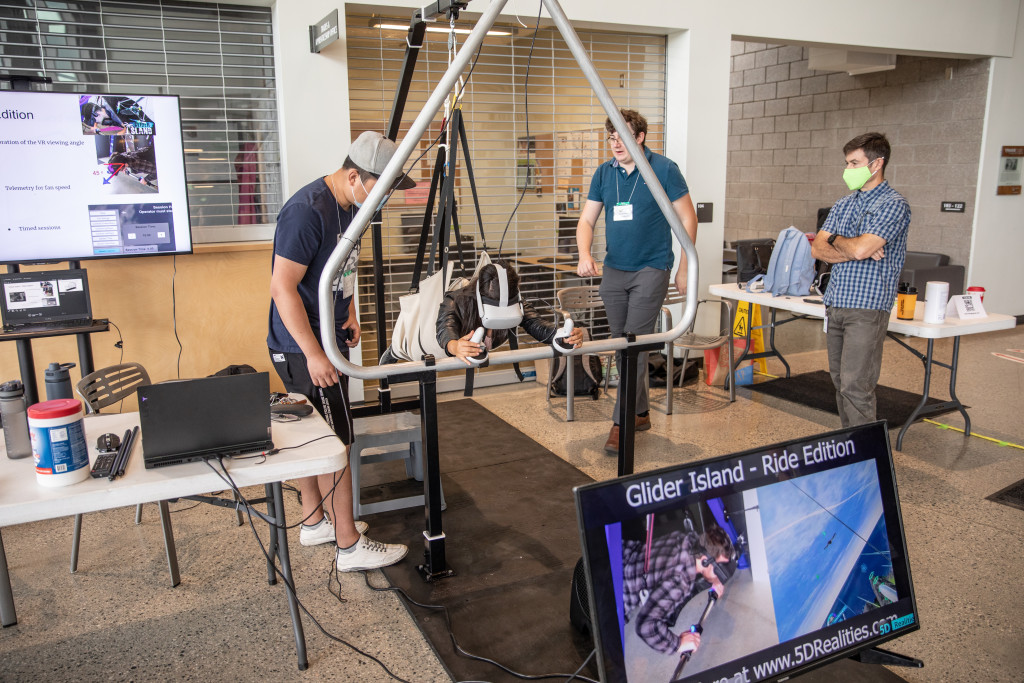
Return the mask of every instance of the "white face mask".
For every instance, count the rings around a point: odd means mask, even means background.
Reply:
[[[380,203],[374,213],[380,212],[386,204],[387,198],[386,196]],[[370,192],[365,186],[362,182],[361,177],[357,176],[360,185],[368,197]],[[353,198],[354,203],[357,208],[361,208],[364,203],[357,200],[356,201],[354,195]]]

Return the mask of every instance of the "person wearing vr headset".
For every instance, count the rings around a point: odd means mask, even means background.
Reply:
[[[472,359],[505,343],[519,325],[538,342],[552,344],[559,329],[556,325],[541,318],[530,303],[522,300],[519,289],[519,276],[513,268],[502,260],[481,267],[480,272],[463,287],[446,294],[440,306],[437,321],[437,341],[449,356],[458,357],[468,365],[473,366]],[[559,341],[569,348],[578,346],[583,342],[584,328],[574,327],[568,337]],[[474,334],[481,326],[486,332],[480,341],[473,341]]]
[[[623,604],[627,622],[634,621],[637,635],[652,649],[667,654],[679,654],[688,650],[696,650],[700,644],[700,634],[685,630],[680,636],[671,631],[682,608],[709,585],[720,598],[724,591],[724,584],[736,569],[736,551],[727,533],[721,527],[712,527],[704,534],[682,531],[674,531],[653,540],[648,548],[644,541],[628,540],[623,541]]]
[[[577,224],[576,239],[580,257],[576,273],[583,277],[602,277],[600,288],[612,337],[620,337],[627,333],[641,335],[653,332],[667,293],[674,259],[671,228],[610,119],[606,119],[605,126],[613,158],[599,166],[592,179],[587,199]],[[657,177],[691,241],[696,242],[697,220],[687,184],[676,163],[646,147],[647,120],[637,111],[622,109],[621,114]],[[639,353],[636,360],[637,383],[635,427],[638,432],[649,429],[647,353]],[[605,213],[606,253],[601,273],[591,252],[595,226],[603,208]],[[618,391],[613,414],[613,424],[605,445],[606,452],[618,454],[620,408],[623,395]],[[677,289],[685,295],[687,283],[687,261],[682,258],[673,278]],[[626,357],[625,351],[618,351],[615,361],[621,370]]]
[[[356,137],[341,168],[302,187],[282,206],[276,226],[270,290],[272,298],[267,342],[273,364],[287,391],[305,395],[338,435],[347,448],[354,438],[346,377],[340,375],[320,344],[319,281],[333,250],[395,152],[397,145],[380,133],[367,131]],[[376,542],[363,535],[368,525],[353,520],[351,471],[346,467],[343,472],[298,479],[304,521],[300,530],[300,544],[307,546],[331,543],[336,546],[335,563],[338,571],[354,571],[389,566],[399,561],[407,554],[407,546]],[[355,249],[333,283],[335,324],[334,334],[339,349],[345,354],[358,343],[360,332],[355,307],[350,305],[355,288],[355,264],[359,254]],[[396,183],[397,189],[406,189],[416,184],[404,174]]]

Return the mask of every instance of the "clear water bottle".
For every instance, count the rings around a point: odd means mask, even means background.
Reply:
[[[32,450],[26,410],[23,384],[19,379],[0,384],[0,415],[2,415],[4,436],[7,456],[12,459],[24,458],[32,455]]]
[[[70,399],[74,398],[72,391],[69,369],[76,366],[74,363],[50,363],[44,373],[45,385],[45,389],[47,400],[62,399],[60,398]]]

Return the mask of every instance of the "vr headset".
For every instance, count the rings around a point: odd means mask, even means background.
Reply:
[[[499,299],[494,299],[483,296],[481,293],[479,277],[476,285],[476,298],[478,306],[478,313],[481,319],[483,327],[490,329],[507,329],[514,328],[520,324],[523,318],[523,310],[519,293],[510,299],[507,272],[503,266],[496,264],[492,264],[496,270],[499,284]]]
[[[733,575],[737,569],[740,552],[738,548],[734,545],[732,552],[729,558],[726,562],[719,562],[709,554],[707,550],[699,546],[699,553],[704,556],[700,561],[701,567],[713,566],[714,573],[723,584],[727,582]],[[740,542],[742,545],[742,536]]]

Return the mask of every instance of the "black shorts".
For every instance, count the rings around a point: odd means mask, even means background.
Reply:
[[[304,395],[309,399],[310,403],[338,435],[346,446],[352,443],[354,430],[348,394],[348,378],[339,374],[339,382],[327,388],[321,388],[314,385],[308,371],[306,359],[303,353],[288,353],[270,350],[272,362],[287,391]]]

